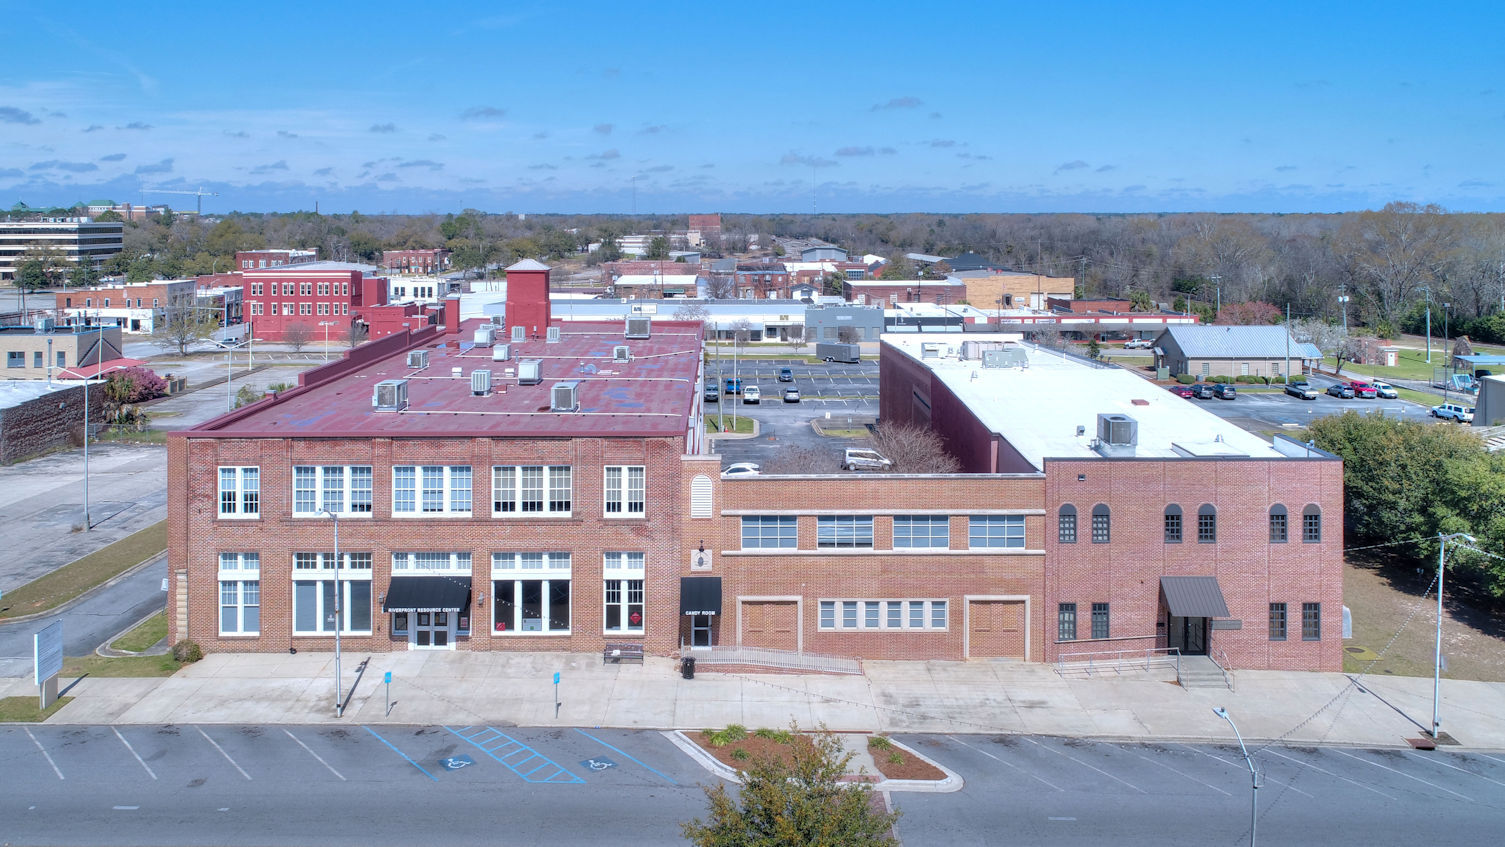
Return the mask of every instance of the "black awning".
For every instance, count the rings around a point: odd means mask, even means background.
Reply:
[[[1216,578],[1208,576],[1167,576],[1161,578],[1161,589],[1170,615],[1176,617],[1226,618],[1230,615]]]
[[[428,576],[424,577],[393,577],[383,603],[383,612],[457,612],[469,608],[471,589],[471,578],[467,576]]]
[[[722,609],[722,581],[720,577],[681,577],[681,611],[683,615],[713,615],[720,614]]]

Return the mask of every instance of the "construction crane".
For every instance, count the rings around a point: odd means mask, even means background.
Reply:
[[[195,191],[164,189],[142,188],[143,194],[150,193],[191,195],[196,197],[196,214],[202,215],[202,197],[207,196],[219,196],[218,192],[209,192],[200,187]]]

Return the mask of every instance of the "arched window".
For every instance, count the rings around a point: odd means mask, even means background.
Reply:
[[[1269,539],[1271,543],[1285,543],[1288,539],[1288,514],[1286,508],[1280,504],[1276,504],[1269,510]]]
[[[1164,515],[1164,543],[1181,543],[1183,539],[1183,513],[1178,504],[1171,504],[1166,507]]]
[[[1303,543],[1320,543],[1322,539],[1322,515],[1320,507],[1314,504],[1309,504],[1303,510],[1302,537]]]
[[[1210,504],[1204,504],[1198,508],[1198,517],[1197,530],[1199,543],[1215,543],[1217,539],[1217,517],[1215,507]]]
[[[1091,515],[1091,537],[1092,543],[1100,543],[1105,544],[1110,542],[1110,511],[1108,506],[1104,504],[1098,504],[1093,507]]]
[[[1077,543],[1077,511],[1073,504],[1065,504],[1060,507],[1058,514],[1058,542],[1064,544]]]

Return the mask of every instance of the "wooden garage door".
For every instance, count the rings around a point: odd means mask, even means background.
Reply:
[[[974,600],[969,602],[969,657],[974,658],[1025,658],[1025,602],[1021,600]]]
[[[791,601],[744,601],[742,605],[743,632],[741,641],[742,645],[793,651],[798,648],[796,628],[798,621],[797,604]]]

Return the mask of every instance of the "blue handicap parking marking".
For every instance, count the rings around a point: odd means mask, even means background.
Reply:
[[[469,726],[460,728],[446,727],[447,731],[465,740],[529,783],[577,784],[586,782],[583,778],[571,772],[548,757],[524,743],[494,728]]]
[[[605,757],[598,757],[589,759],[580,762],[581,767],[591,771],[602,771],[616,767],[616,763]]]
[[[463,755],[443,758],[439,760],[440,765],[447,770],[459,770],[475,763],[469,755]]]

